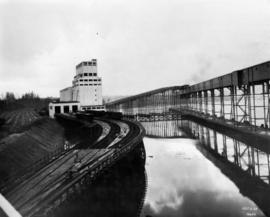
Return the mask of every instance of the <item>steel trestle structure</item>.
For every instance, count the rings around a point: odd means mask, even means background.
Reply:
[[[268,129],[270,122],[270,61],[263,63],[229,73],[225,75],[215,78],[193,85],[174,86],[170,87],[162,88],[114,101],[106,104],[107,111],[119,111],[128,117],[134,117],[138,120],[143,121],[166,120],[174,119],[179,117],[172,117],[172,109],[177,110],[182,114],[191,114],[218,119],[233,125],[243,125],[248,126],[254,129],[258,127]]]

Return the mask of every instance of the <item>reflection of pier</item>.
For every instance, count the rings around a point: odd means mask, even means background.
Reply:
[[[230,136],[221,133],[208,127],[186,120],[175,120],[173,125],[171,125],[176,127],[168,129],[171,135],[179,133],[183,134],[183,131],[190,137],[198,139],[197,147],[203,155],[210,160],[229,178],[237,185],[241,193],[253,200],[264,213],[269,216],[270,212],[269,202],[270,198],[270,159],[269,152],[263,151],[254,147],[254,146],[241,142],[230,135]],[[162,130],[155,133],[162,138],[163,133]],[[161,129],[166,127],[166,121],[161,121],[162,126]],[[147,122],[149,128],[155,124],[155,122]]]
[[[199,119],[229,131],[233,134],[237,132],[242,137],[248,138],[254,145],[259,146],[261,150],[263,147],[269,151],[269,146],[264,144],[270,142],[270,133],[269,129],[270,121],[270,62],[266,62],[261,64],[242,69],[216,78],[193,85],[176,86],[157,89],[147,92],[108,103],[106,106],[109,111],[121,111],[127,118],[131,118],[143,122],[151,122],[180,119],[184,116],[189,120],[193,120],[197,122]]]
[[[181,130],[174,130],[180,128],[180,124],[181,120],[175,120],[177,121],[171,120],[167,121],[160,121],[148,122],[150,121],[145,122],[141,122],[146,132],[146,136],[154,138],[185,138],[188,136]]]
[[[221,134],[216,131],[198,124],[192,122],[186,121],[183,128],[195,137],[198,138],[203,145],[214,151],[223,158],[232,163],[244,171],[252,177],[258,178],[268,184],[270,183],[270,167],[269,152],[265,152],[261,150],[240,141],[231,136],[232,135],[228,136],[224,134]]]
[[[251,176],[246,172],[239,168],[239,167],[208,147],[204,145],[198,144],[197,147],[204,155],[206,157],[211,161],[219,168],[220,168],[222,172],[234,182],[240,190],[243,195],[248,197],[253,200],[264,213],[268,216],[270,215],[269,198],[270,200],[270,190],[269,185],[264,182],[256,177]]]
[[[108,103],[105,107],[111,111],[120,111],[129,119],[140,121],[146,129],[147,135],[158,137],[172,137],[178,133],[182,136],[184,135],[179,128],[186,131],[190,135],[199,139],[209,153],[213,153],[223,169],[224,173],[229,174],[229,170],[233,167],[235,172],[228,176],[238,183],[240,179],[236,179],[238,173],[247,178],[249,183],[253,183],[254,187],[247,189],[239,185],[240,189],[247,195],[251,197],[269,216],[269,209],[265,206],[269,198],[270,166],[269,158],[270,148],[270,132],[269,128],[270,124],[270,61],[260,64],[243,69],[206,81],[193,85],[174,86],[157,89]],[[174,120],[179,122],[175,125],[171,124],[177,131],[168,129],[168,124]],[[154,126],[155,132],[151,130],[151,126]],[[256,187],[263,190],[255,190]]]

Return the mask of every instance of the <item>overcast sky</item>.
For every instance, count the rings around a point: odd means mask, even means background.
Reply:
[[[68,0],[38,0],[26,1],[0,0],[0,93],[12,91],[19,95],[32,90],[42,96],[59,96],[59,90],[70,85],[75,72],[75,65],[82,61],[98,58],[98,73],[103,79],[103,95],[130,95],[165,86],[189,84],[195,83],[251,65],[270,60],[270,0],[131,0],[96,0],[76,1]]]

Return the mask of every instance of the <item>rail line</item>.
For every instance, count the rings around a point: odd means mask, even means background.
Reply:
[[[47,213],[43,210],[49,210],[53,207],[55,207],[55,201],[61,200],[62,201],[66,199],[74,187],[80,185],[85,184],[85,180],[92,180],[106,168],[112,166],[115,162],[128,153],[141,143],[144,135],[144,129],[139,123],[129,122],[131,121],[104,119],[100,118],[94,120],[95,123],[101,126],[103,130],[94,143],[81,149],[74,148],[68,151],[50,164],[45,166],[41,170],[25,180],[19,185],[5,195],[6,197],[23,216],[32,216],[38,212]],[[70,173],[73,177],[68,177]]]

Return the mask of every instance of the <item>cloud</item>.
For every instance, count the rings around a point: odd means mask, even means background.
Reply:
[[[218,200],[218,196],[215,192],[203,191],[199,193],[187,191],[179,193],[179,197],[183,198],[183,203],[176,207],[171,207],[165,204],[162,209],[157,212],[148,204],[144,207],[144,214],[146,214],[157,217],[167,216],[176,217],[180,216],[191,217],[204,217],[202,216],[213,217],[217,216],[226,217],[230,216],[237,217],[243,217],[247,214],[240,208],[246,206],[240,202],[229,197],[224,196],[222,200]]]
[[[235,184],[222,174],[220,170],[204,157],[194,146],[194,141],[187,139],[181,141],[181,145],[177,139],[163,140],[156,140],[144,138],[148,155],[155,156],[152,158],[147,158],[147,166],[148,188],[142,215],[143,216],[149,215],[154,217],[169,216],[201,217],[208,216],[225,216],[242,217],[247,216],[246,211],[242,208],[247,207],[254,208],[254,213],[258,216],[263,216],[261,212],[253,202],[240,194],[238,189]]]
[[[0,48],[1,74],[0,92],[11,90],[17,84],[13,80],[23,80],[25,84],[17,92],[23,92],[27,87],[36,90],[36,86],[28,82],[29,78],[38,81],[46,81],[52,85],[48,88],[39,89],[41,95],[45,96],[49,94],[58,95],[57,88],[60,89],[70,84],[75,72],[75,65],[82,61],[97,57],[99,65],[99,72],[104,82],[104,94],[121,95],[129,95],[165,86],[196,82],[229,72],[233,70],[268,60],[270,53],[270,27],[269,1],[243,0],[236,1],[186,0],[165,2],[161,0],[137,1],[126,1],[122,0],[106,1],[28,1],[1,1],[0,6],[1,21]],[[14,83],[10,87],[2,83],[9,84]]]

